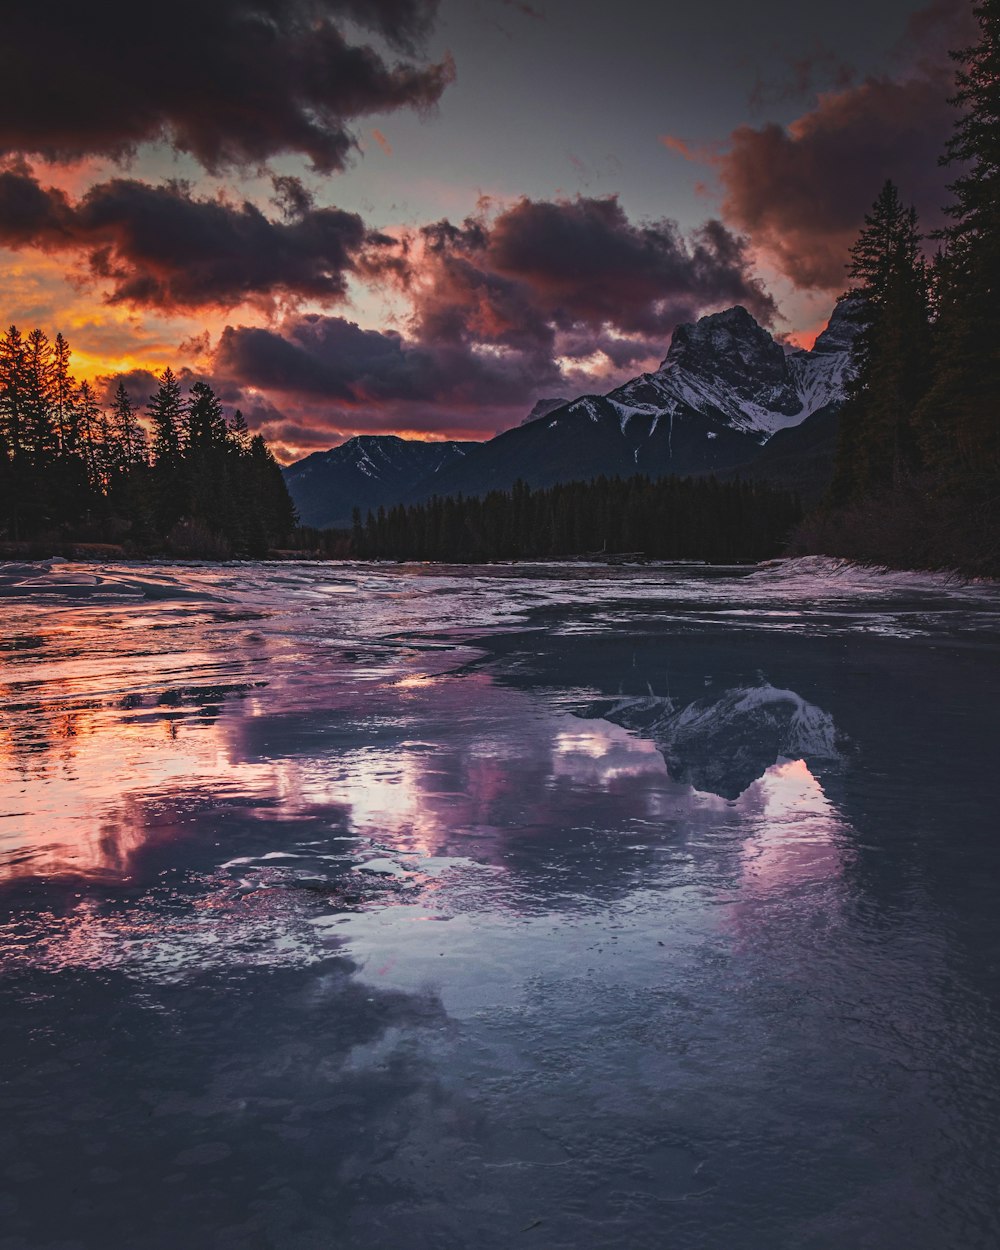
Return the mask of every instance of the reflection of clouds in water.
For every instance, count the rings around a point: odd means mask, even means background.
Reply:
[[[46,748],[26,771],[9,755],[0,774],[0,809],[7,814],[0,821],[0,880],[7,876],[71,874],[115,877],[127,874],[134,856],[151,840],[184,836],[185,798],[210,789],[217,802],[248,793],[264,794],[271,789],[272,771],[264,766],[246,766],[235,772],[211,724],[181,726],[176,719],[118,714],[104,710],[49,714],[46,726]]]
[[[581,723],[574,720],[565,730],[557,730],[553,737],[552,774],[555,778],[567,778],[578,783],[607,786],[619,780],[649,776],[666,777],[666,769],[662,755],[654,743],[635,736],[608,722]]]
[[[332,674],[337,705],[327,711],[314,688],[307,708],[286,712],[281,689],[248,692],[200,717],[197,703],[183,716],[169,717],[158,708],[101,708],[48,716],[49,751],[42,751],[37,769],[8,769],[4,799],[12,811],[3,863],[8,874],[127,875],[137,854],[152,841],[186,837],[195,821],[188,808],[230,803],[275,814],[288,826],[327,810],[344,810],[353,833],[428,856],[457,853],[470,835],[495,842],[480,848],[495,863],[505,852],[499,842],[525,827],[557,834],[597,790],[608,800],[599,814],[613,827],[634,818],[701,823],[725,808],[713,798],[737,798],[782,755],[829,759],[836,755],[831,717],[791,692],[768,686],[730,691],[677,709],[669,699],[626,699],[606,704],[604,721],[551,713],[525,692],[495,685],[481,672],[456,678],[428,672],[397,674],[382,682],[367,679],[355,690]]]

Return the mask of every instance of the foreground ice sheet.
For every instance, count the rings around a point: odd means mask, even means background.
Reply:
[[[0,566],[0,1250],[412,1247],[901,1248],[992,1247],[999,1243],[1000,861],[995,799],[1000,589],[928,575],[879,574],[822,561],[795,561],[752,571],[665,567],[116,566]]]

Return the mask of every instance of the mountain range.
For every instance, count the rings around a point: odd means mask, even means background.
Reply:
[[[435,493],[431,485],[437,474],[483,445],[476,442],[432,442],[404,439],[394,435],[359,435],[332,449],[314,453],[284,469],[285,480],[303,524],[323,528],[350,527],[353,508],[359,508],[363,516],[381,506],[390,507],[406,498],[416,487],[425,485],[429,494]]]
[[[836,442],[837,414],[844,400],[852,344],[858,325],[858,303],[844,298],[812,349],[789,351],[740,306],[677,327],[662,365],[602,395],[540,400],[523,423],[484,442],[422,442],[389,435],[359,435],[328,451],[315,453],[283,470],[302,523],[319,527],[348,527],[354,507],[362,511],[454,494],[479,495],[523,481],[534,488],[600,476],[736,475],[761,479],[799,491],[806,498],[819,496],[829,478]]]

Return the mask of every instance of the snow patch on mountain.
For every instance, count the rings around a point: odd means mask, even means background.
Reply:
[[[656,419],[660,410],[653,405],[649,404],[629,405],[609,397],[609,401],[619,416],[621,433],[624,434],[629,421],[635,416],[644,416]]]
[[[590,418],[594,422],[599,422],[601,418],[601,413],[598,405],[599,401],[599,397],[586,396],[573,403],[569,408],[569,413],[584,411]]]
[[[386,435],[359,435],[329,451],[315,454],[284,471],[302,521],[317,525],[348,525],[354,508],[365,511],[428,497],[433,493],[474,495],[509,487],[519,479],[539,487],[562,481],[640,472],[654,478],[675,474],[725,473],[752,462],[772,435],[842,403],[850,373],[850,346],[858,327],[857,304],[843,300],[811,351],[787,351],[745,308],[735,307],[677,328],[661,366],[603,394],[586,394],[569,401],[540,399],[525,422],[481,444],[429,443]]]

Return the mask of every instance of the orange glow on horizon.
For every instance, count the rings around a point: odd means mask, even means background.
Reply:
[[[451,441],[465,441],[480,442],[489,440],[499,431],[478,429],[469,430],[460,427],[454,430],[428,431],[424,429],[416,430],[401,426],[392,428],[376,429],[357,429],[350,432],[336,432],[331,430],[327,440],[322,439],[322,430],[317,430],[317,439],[307,444],[282,440],[279,435],[269,435],[266,428],[262,431],[275,458],[282,465],[289,465],[317,452],[332,450],[356,437],[365,436],[395,436],[408,441],[417,441],[427,443],[441,443]]]
[[[809,328],[798,331],[794,331],[787,335],[787,342],[797,348],[807,351],[812,350],[818,337],[827,327],[827,318],[823,321]]]

